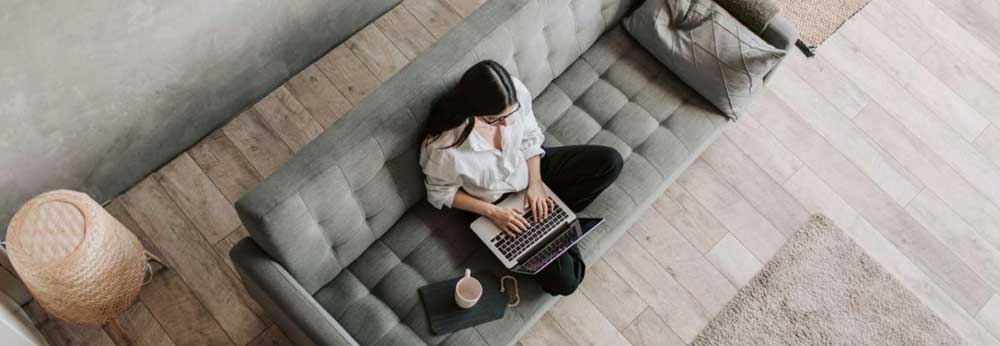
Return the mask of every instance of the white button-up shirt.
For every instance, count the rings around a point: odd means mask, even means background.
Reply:
[[[460,136],[465,125],[446,131],[434,142],[424,144],[421,149],[420,160],[424,175],[428,201],[436,208],[451,207],[456,193],[460,188],[470,195],[487,202],[494,202],[507,193],[520,191],[526,189],[529,181],[527,158],[545,154],[541,146],[544,140],[544,136],[538,125],[532,110],[532,98],[526,86],[519,80],[512,78],[520,108],[507,118],[507,125],[501,128],[502,150],[498,150],[475,131],[472,131],[464,143],[456,147],[447,148]]]

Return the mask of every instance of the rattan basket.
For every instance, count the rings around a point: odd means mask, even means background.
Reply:
[[[11,220],[6,237],[8,251],[14,268],[38,303],[50,314],[65,321],[81,324],[103,324],[122,313],[134,302],[143,283],[145,271],[145,258],[143,246],[132,233],[86,194],[65,190],[58,190],[39,195],[22,206]]]

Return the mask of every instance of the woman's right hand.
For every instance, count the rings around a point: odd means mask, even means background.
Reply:
[[[515,237],[519,234],[527,230],[529,223],[523,216],[524,212],[523,209],[515,208],[506,208],[493,206],[487,214],[486,216],[499,228],[510,237]]]

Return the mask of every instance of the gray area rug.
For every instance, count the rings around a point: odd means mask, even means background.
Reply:
[[[801,47],[811,54],[823,42],[832,35],[848,20],[867,5],[872,0],[773,0],[780,6],[782,15],[789,19],[796,27],[800,33]]]
[[[966,345],[964,341],[829,220],[825,216],[814,215],[808,224],[798,231],[756,276],[737,295],[694,341],[692,346],[824,345],[876,345],[885,346]]]

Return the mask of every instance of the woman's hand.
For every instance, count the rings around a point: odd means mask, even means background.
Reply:
[[[555,202],[548,196],[543,184],[530,184],[525,194],[525,205],[532,210],[532,218],[535,223],[539,222],[545,219],[550,211],[554,208]]]
[[[529,222],[523,217],[524,211],[518,208],[508,208],[493,206],[486,215],[494,224],[510,237],[515,237],[528,229]]]

